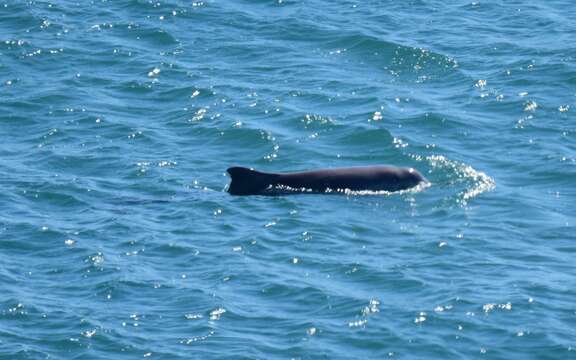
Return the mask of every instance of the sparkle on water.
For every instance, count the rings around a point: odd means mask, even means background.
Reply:
[[[576,347],[574,322],[576,163],[575,123],[576,81],[576,7],[566,1],[492,2],[278,0],[274,1],[128,1],[0,0],[0,316],[0,359],[188,359],[192,358],[317,359],[385,358],[418,359],[553,359],[573,357]],[[228,167],[238,165],[279,172],[378,164],[413,167],[431,181],[414,189],[395,193],[343,191],[342,195],[232,197],[226,193]]]

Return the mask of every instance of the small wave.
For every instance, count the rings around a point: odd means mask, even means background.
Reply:
[[[387,130],[383,128],[372,129],[358,128],[351,132],[347,132],[342,135],[338,145],[349,147],[352,146],[358,146],[363,147],[369,145],[376,147],[384,147],[391,148],[393,147],[394,139],[393,135]]]
[[[450,179],[449,181],[450,185],[463,184],[465,188],[459,192],[457,202],[464,206],[467,205],[468,201],[485,192],[493,190],[496,185],[495,180],[483,172],[476,170],[469,165],[456,161],[448,159],[444,156],[440,155],[433,155],[426,157],[432,168],[447,171],[449,174]]]

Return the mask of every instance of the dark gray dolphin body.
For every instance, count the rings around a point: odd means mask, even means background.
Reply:
[[[290,173],[266,173],[243,167],[231,167],[227,171],[231,177],[231,182],[227,192],[233,195],[276,195],[296,193],[320,193],[341,192],[346,190],[355,191],[396,191],[408,189],[416,186],[426,180],[416,169],[385,166],[368,166],[364,167],[339,168]]]

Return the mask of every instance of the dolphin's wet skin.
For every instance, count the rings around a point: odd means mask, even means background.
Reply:
[[[357,167],[326,169],[291,173],[266,173],[243,167],[231,167],[227,171],[231,177],[231,182],[227,192],[233,195],[277,195],[307,193],[340,193],[352,191],[380,191],[391,192],[410,189],[428,181],[414,168],[406,168],[387,166],[367,166],[365,167]]]

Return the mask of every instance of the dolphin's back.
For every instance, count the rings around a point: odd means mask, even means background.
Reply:
[[[348,189],[355,191],[369,190],[374,191],[396,191],[411,188],[427,180],[417,171],[410,168],[402,168],[387,166],[370,166],[366,167],[359,167],[326,169],[310,171],[278,174],[261,172],[243,167],[232,167],[227,170],[232,179],[228,192],[233,195],[254,195],[258,194],[267,195],[306,192],[322,193]]]

